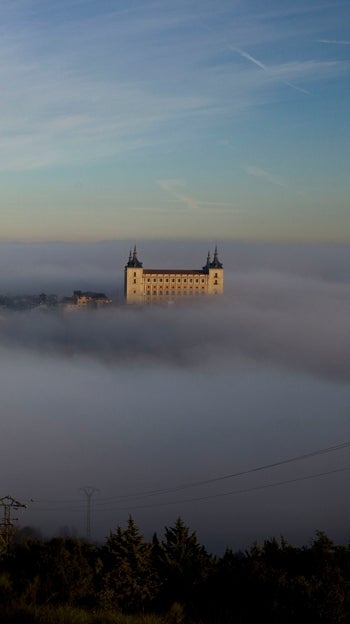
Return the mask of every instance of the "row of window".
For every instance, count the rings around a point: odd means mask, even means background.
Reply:
[[[174,296],[176,293],[176,296],[198,295],[200,294],[204,295],[206,291],[202,290],[197,290],[174,292],[173,290],[171,291],[152,291],[154,292],[147,291],[146,294],[147,298],[151,298],[153,296]],[[134,291],[134,294],[136,294],[136,291]]]
[[[218,284],[218,280],[216,279],[215,278],[214,284],[216,285]],[[203,284],[206,282],[202,278],[201,283]],[[134,279],[133,282],[135,284],[137,283],[136,279]],[[194,282],[199,283],[199,281],[197,278]],[[178,279],[178,283],[181,283],[181,281],[182,280]],[[168,278],[164,281],[169,282]],[[156,279],[155,279],[152,281],[156,283]],[[172,282],[175,282],[175,279],[172,279]],[[149,282],[152,280],[148,279],[147,282]],[[162,282],[163,280],[161,279],[158,281]],[[192,282],[192,278],[188,281]],[[186,280],[186,278],[184,281],[185,284]],[[183,287],[186,288],[186,286]],[[192,286],[189,287],[192,288]],[[173,286],[172,288],[174,288]],[[162,289],[162,286],[161,287]]]
[[[188,290],[186,286],[185,285],[182,289],[181,286],[177,286],[176,292],[182,292],[180,291],[187,292],[192,291],[194,287],[196,289],[194,290],[199,290],[199,286],[190,286]],[[167,293],[170,291],[167,289],[164,291],[162,285],[158,291],[155,286],[153,288],[153,293],[157,293],[158,292],[160,293],[165,292]],[[147,293],[151,292],[151,287],[147,285]],[[175,292],[175,287],[174,287],[170,289],[172,293]],[[201,290],[205,290],[205,286],[201,286]]]
[[[179,290],[187,290],[198,289],[200,288],[204,290],[206,288],[204,285],[200,286],[196,285],[197,286],[188,285],[190,286],[185,285],[179,286],[181,285],[176,286],[174,285],[170,286],[156,285],[150,286],[152,285],[147,285],[146,288],[148,290],[153,289],[154,290],[158,289],[163,290],[163,288],[174,290],[176,289]]]
[[[174,284],[176,280],[177,282],[178,283],[187,283],[187,279],[188,278],[181,279],[183,278],[177,278],[177,280],[174,278],[165,278],[164,281],[165,283],[169,283],[170,280]],[[163,283],[163,278],[153,278],[151,281],[151,278],[147,278],[147,283],[149,283],[153,280],[153,283]],[[199,281],[204,284],[205,283],[205,279],[203,278],[202,277],[200,281],[198,277],[194,280],[192,279],[194,278],[190,278],[189,277],[188,282],[191,283],[195,281],[195,283],[199,283]]]

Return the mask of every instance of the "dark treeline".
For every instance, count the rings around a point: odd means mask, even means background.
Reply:
[[[180,518],[173,526],[165,529],[164,540],[159,540],[156,533],[150,543],[144,540],[131,516],[126,528],[119,527],[110,534],[103,545],[96,546],[75,538],[55,538],[45,541],[37,538],[29,531],[21,531],[22,538],[0,559],[0,621],[4,624],[134,624],[141,622],[152,624],[232,624],[266,621],[272,624],[303,622],[344,623],[349,622],[350,546],[336,546],[324,533],[317,533],[309,547],[294,547],[282,539],[269,538],[262,546],[255,543],[246,552],[235,552],[228,548],[222,557],[210,555]]]

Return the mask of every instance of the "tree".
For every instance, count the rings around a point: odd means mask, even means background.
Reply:
[[[111,532],[107,540],[105,552],[105,574],[104,593],[108,601],[117,604],[122,610],[133,612],[144,608],[153,598],[157,590],[157,581],[151,561],[151,546],[145,543],[132,517],[129,516],[127,527],[125,531],[120,525],[115,532]]]
[[[205,580],[207,576],[211,561],[204,547],[200,545],[197,539],[196,532],[190,532],[190,529],[184,523],[180,516],[176,521],[174,527],[166,527],[165,532],[165,539],[162,544],[164,553],[162,569],[164,580],[164,592],[166,600],[170,604],[174,602],[186,603],[193,599],[200,586]]]
[[[14,593],[25,605],[35,605],[44,604],[52,606],[61,605],[80,605],[91,604],[91,598],[94,594],[94,561],[96,557],[96,549],[92,546],[75,539],[52,538],[49,542],[34,541],[16,545],[6,563],[7,568],[11,575]]]

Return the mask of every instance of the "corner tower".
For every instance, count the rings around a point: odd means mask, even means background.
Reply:
[[[218,253],[217,246],[215,246],[213,261],[211,261],[210,253],[208,253],[207,262],[203,269],[207,273],[208,277],[208,289],[207,291],[208,295],[219,295],[223,294],[224,278],[224,272],[223,265],[220,261],[218,257]]]
[[[143,303],[143,264],[139,260],[137,256],[136,244],[132,253],[130,249],[130,252],[128,261],[125,267],[124,280],[124,293],[127,303]]]

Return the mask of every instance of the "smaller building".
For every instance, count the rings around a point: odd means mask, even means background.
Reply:
[[[65,311],[75,311],[85,309],[96,309],[104,307],[112,303],[112,300],[107,297],[104,293],[99,293],[88,291],[89,292],[84,292],[77,290],[73,292],[73,297],[65,297],[62,301],[63,306]]]
[[[134,251],[130,253],[125,269],[124,289],[126,302],[137,304],[160,303],[170,303],[176,300],[194,297],[200,295],[219,295],[223,293],[224,270],[223,265],[219,260],[216,246],[213,257],[208,253],[206,264],[200,269],[144,269],[142,262],[138,259],[136,245]]]

